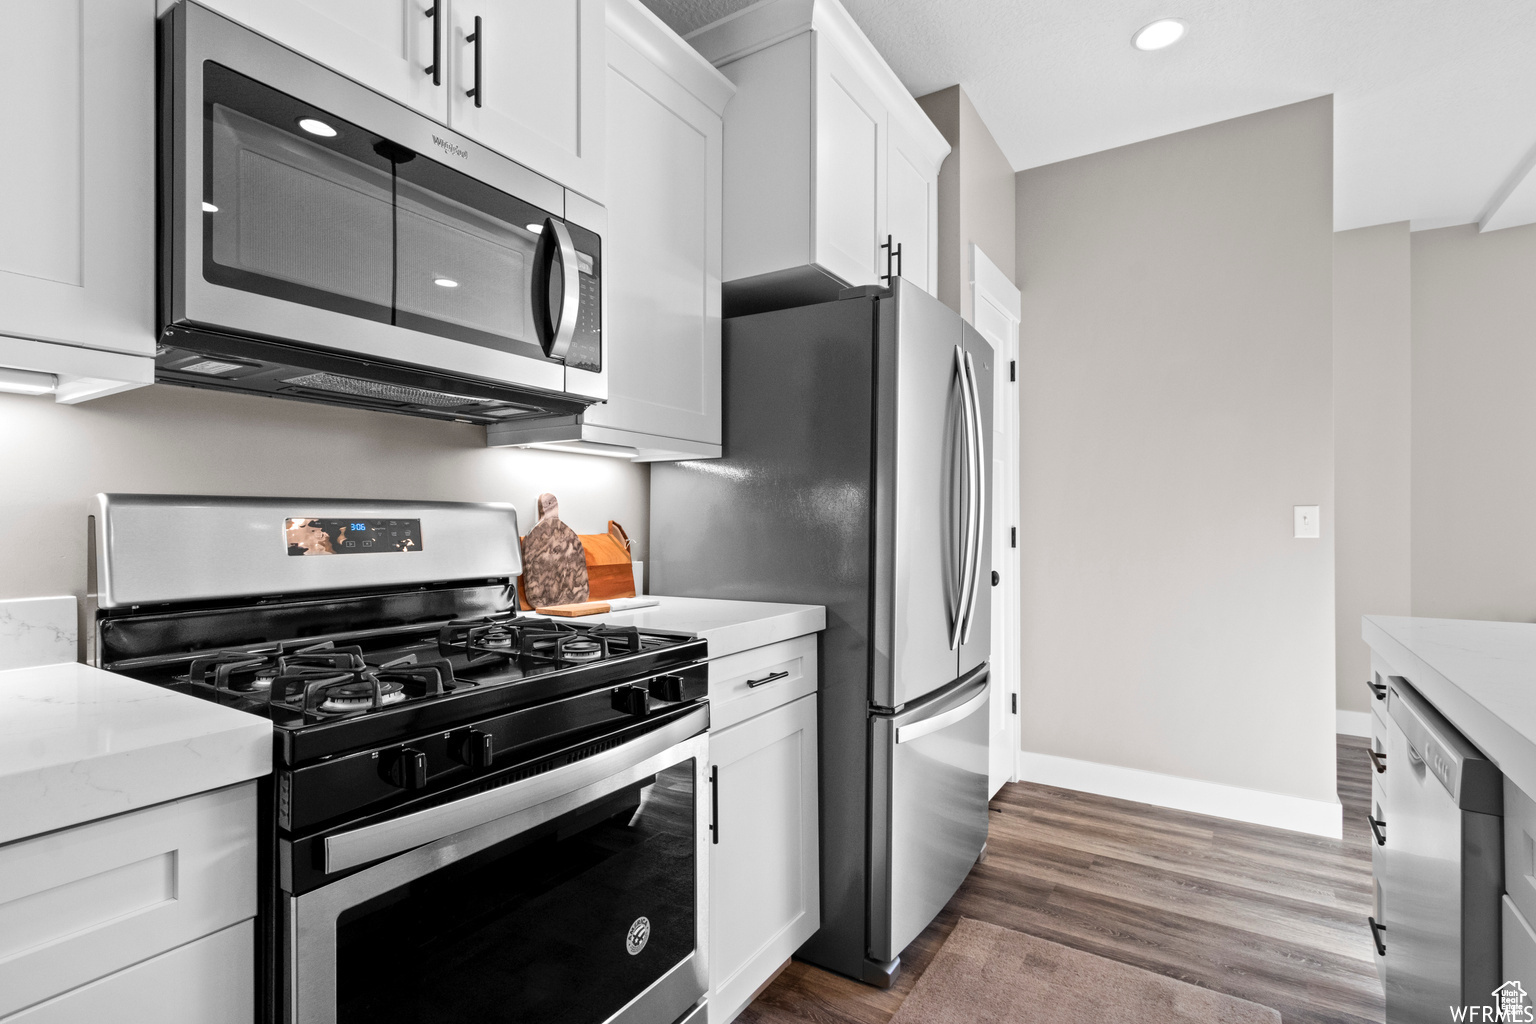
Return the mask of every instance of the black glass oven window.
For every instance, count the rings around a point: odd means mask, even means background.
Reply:
[[[436,1020],[582,1024],[604,1021],[695,950],[695,762],[691,759],[634,786],[344,912],[337,924],[337,1024],[413,1024]]]

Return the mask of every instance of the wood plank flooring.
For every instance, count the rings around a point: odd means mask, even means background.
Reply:
[[[1370,912],[1372,884],[1367,814],[1371,785],[1365,740],[1338,737],[1338,789],[1344,809],[1345,836],[1342,842],[1032,784],[1007,784],[993,801],[988,853],[936,921],[905,951],[903,974],[889,992],[871,988],[794,961],[738,1019],[746,1024],[793,1022],[883,1024],[893,1015],[961,915],[987,921],[1276,1008],[1286,1024],[1380,1024],[1385,1016],[1365,919]]]

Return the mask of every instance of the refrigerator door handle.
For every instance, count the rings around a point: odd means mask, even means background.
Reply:
[[[984,676],[976,685],[976,692],[958,705],[927,718],[908,724],[897,726],[894,731],[894,740],[897,745],[929,735],[965,718],[975,711],[980,704],[988,698],[988,678]]]
[[[957,597],[957,605],[951,630],[950,649],[954,650],[959,646],[970,602],[974,547],[971,528],[976,497],[976,484],[974,470],[973,432],[971,423],[972,409],[969,378],[966,371],[964,347],[955,345],[955,366],[961,389],[961,409],[964,422],[966,457],[966,492],[970,507],[965,518],[962,537],[963,558]]]
[[[970,560],[972,567],[961,639],[961,644],[969,642],[976,609],[976,592],[981,574],[980,562],[984,545],[984,505],[986,498],[986,471],[982,416],[979,400],[979,387],[971,354],[966,352],[964,359],[965,369],[968,378],[972,413],[971,419],[975,440],[972,450],[975,483],[972,504],[972,517],[974,525],[971,531],[974,550]]]

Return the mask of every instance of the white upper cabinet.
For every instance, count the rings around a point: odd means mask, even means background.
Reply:
[[[155,75],[155,0],[51,0],[7,6],[7,29],[13,42],[0,73],[5,101],[0,106],[0,132],[12,142],[11,157],[0,163],[0,327],[0,368],[56,375],[61,400],[74,400],[149,382],[154,345]],[[78,381],[115,375],[121,387],[99,379],[90,391],[65,392]]]
[[[446,57],[448,50],[448,0],[202,0],[214,10],[354,80],[445,123],[448,115],[448,66],[434,67],[434,53]]]
[[[324,65],[421,112],[577,192],[601,202],[603,179],[604,0],[205,0],[210,7]]]
[[[609,401],[589,409],[583,418],[588,427],[646,436],[625,438],[613,433],[608,442],[718,456],[721,439],[721,324],[720,291],[723,112],[733,92],[731,84],[636,0],[609,0],[606,83],[608,232],[605,246],[606,316],[609,368]]]
[[[932,292],[936,287],[937,177],[949,145],[837,0],[767,0],[691,34],[690,41],[738,87],[726,116],[723,273],[728,314],[835,296],[842,287],[880,283],[892,265],[888,241],[901,249],[901,275]]]
[[[439,0],[449,4],[451,28],[444,45],[452,52],[449,127],[592,199],[604,200],[604,0]]]

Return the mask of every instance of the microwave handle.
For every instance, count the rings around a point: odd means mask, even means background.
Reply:
[[[579,264],[576,250],[566,225],[552,218],[546,218],[536,251],[532,289],[533,312],[540,343],[547,357],[565,359],[575,334],[580,298]],[[549,301],[550,279],[557,254],[562,272],[562,300],[558,311],[551,309]]]

